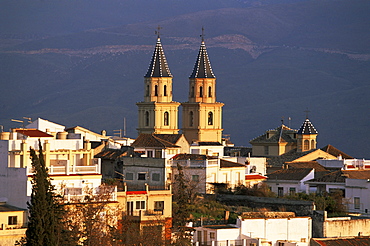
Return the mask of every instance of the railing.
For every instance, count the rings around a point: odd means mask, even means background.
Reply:
[[[27,226],[26,224],[18,223],[13,225],[5,224],[0,224],[0,230],[8,230],[17,229],[26,228]]]
[[[215,241],[198,242],[194,242],[193,245],[196,246],[245,246],[250,244],[247,244],[247,240],[245,239],[241,239],[243,240],[233,240]]]
[[[135,210],[131,211],[127,211],[122,214],[125,216],[132,216],[136,217],[149,216],[159,216],[163,215],[164,210]]]
[[[66,164],[68,165],[51,165],[48,169],[48,173],[51,175],[64,175],[79,174],[83,174],[100,173],[100,164],[81,166],[70,165]],[[34,168],[33,170],[32,166],[27,166],[27,174],[31,176],[34,172]]]
[[[106,201],[117,201],[117,187],[113,187],[100,190],[98,186],[95,190],[95,192],[89,193],[85,192],[83,188],[72,188],[66,187],[64,193],[64,201],[67,202],[86,202],[86,198],[90,198],[92,202],[93,201],[97,202]]]

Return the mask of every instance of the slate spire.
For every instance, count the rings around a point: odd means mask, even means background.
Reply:
[[[298,134],[303,134],[307,135],[312,134],[318,134],[317,130],[315,128],[308,118],[306,118],[306,119],[303,123],[299,130],[298,129]]]
[[[146,74],[144,77],[173,77],[171,73],[167,64],[166,58],[163,50],[160,38],[158,34],[157,41],[150,65]]]
[[[202,40],[198,55],[194,67],[192,74],[191,73],[190,78],[215,78],[215,76],[213,73],[209,59],[206,48],[204,40],[204,36],[205,35],[201,34]],[[204,29],[201,30],[204,31]]]

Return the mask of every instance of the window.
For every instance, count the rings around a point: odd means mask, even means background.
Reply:
[[[164,201],[155,201],[154,204],[154,211],[163,211],[164,209]]]
[[[147,151],[147,153],[146,151],[147,155],[146,153],[147,157],[153,157],[153,151]]]
[[[315,140],[311,140],[311,149],[315,149],[316,148],[315,144]]]
[[[194,97],[194,85],[193,87],[192,85],[191,90],[190,96],[193,97]]]
[[[146,87],[146,96],[149,96],[149,88],[150,88],[148,84]]]
[[[192,175],[192,181],[194,181],[198,182],[199,180],[199,175]]]
[[[201,85],[199,88],[199,97],[203,97],[203,88]]]
[[[209,86],[208,91],[208,97],[212,97],[212,88],[213,87]]]
[[[126,171],[126,180],[133,180],[134,178],[133,173],[127,173]]]
[[[360,209],[360,197],[354,197],[354,209]]]
[[[154,95],[154,96],[158,96],[158,85],[155,85],[155,86],[154,90],[155,88]]]
[[[136,201],[136,210],[145,210],[145,201]]]
[[[284,195],[284,191],[283,187],[278,187],[278,196],[281,197]]]
[[[158,173],[153,173],[152,176],[152,180],[155,181],[160,181],[160,174]]]
[[[138,173],[138,180],[146,180],[146,173]]]
[[[189,126],[191,126],[192,127],[194,123],[194,115],[193,111],[190,111],[189,114]]]
[[[167,126],[169,125],[169,113],[166,111],[164,114],[164,125]]]
[[[294,195],[296,192],[296,188],[294,187],[290,187],[289,190],[290,195]]]
[[[264,146],[264,153],[265,155],[269,155],[269,146]]]
[[[197,231],[197,241],[200,242],[202,241],[202,231]]]
[[[17,225],[17,216],[8,216],[8,225]]]
[[[309,150],[309,140],[305,140],[304,143],[304,150]]]
[[[168,86],[164,85],[164,96],[167,96],[167,87]]]
[[[145,126],[149,126],[149,113],[147,110],[145,113]]]
[[[215,239],[215,232],[210,232],[210,239]]]
[[[210,112],[208,114],[208,125],[213,125],[213,114],[214,113]]]

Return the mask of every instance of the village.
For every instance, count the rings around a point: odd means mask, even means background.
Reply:
[[[370,161],[352,156],[327,143],[317,143],[319,132],[309,118],[308,114],[302,116],[302,125],[292,127],[283,121],[278,125],[271,124],[271,128],[249,141],[250,147],[235,146],[230,138],[223,135],[222,118],[223,103],[216,100],[216,77],[212,69],[203,35],[194,68],[189,77],[188,101],[180,103],[172,99],[172,77],[159,34],[147,73],[144,77],[143,101],[137,103],[138,111],[138,135],[135,139],[124,136],[108,136],[105,131],[95,132],[80,126],[68,127],[42,118],[21,120],[23,125],[0,133],[0,245],[12,245],[25,236],[29,216],[27,203],[31,198],[33,172],[30,148],[39,151],[41,146],[50,179],[57,194],[61,195],[66,204],[86,203],[86,197],[94,198],[105,195],[104,215],[115,209],[114,219],[110,221],[112,228],[129,222],[135,225],[125,230],[126,235],[110,245],[138,245],[281,246],[330,245],[324,243],[335,242],[339,245],[370,245]],[[184,205],[188,209],[193,202],[196,208],[210,203],[208,210],[215,211],[216,203],[224,205],[220,216],[208,216],[206,211],[197,215],[190,210],[183,220],[179,219]],[[188,240],[188,244],[177,243],[182,235]],[[179,129],[179,109],[181,105],[182,124]],[[139,241],[148,236],[150,241]],[[180,199],[186,195],[186,201]],[[112,187],[108,190],[101,187]]]

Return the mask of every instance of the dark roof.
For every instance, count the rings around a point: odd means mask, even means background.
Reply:
[[[267,175],[269,181],[270,180],[297,180],[297,181],[301,180],[307,176],[312,170],[312,168],[298,168],[294,169],[282,169],[274,172]]]
[[[310,182],[321,182],[328,183],[326,182],[333,183],[344,183],[346,178],[343,174],[343,172],[342,170],[338,170],[338,171],[331,172],[321,177],[310,180]]]
[[[370,245],[370,237],[368,236],[360,236],[358,237],[352,237],[332,238],[312,238],[312,240],[317,244],[313,244],[311,245],[331,246],[361,246]]]
[[[218,142],[198,142],[196,143],[200,146],[222,146],[222,144]]]
[[[235,162],[233,162],[221,159],[220,162],[220,168],[225,168],[240,167],[246,167],[244,166],[246,165]]]
[[[318,134],[317,130],[315,128],[311,122],[310,122],[308,118],[303,122],[303,123],[299,130],[298,129],[298,134],[310,135],[311,134]]]
[[[191,73],[190,78],[215,78],[215,76],[213,73],[206,49],[205,43],[202,39],[202,41],[196,61],[194,67],[192,74]]]
[[[175,141],[173,140],[177,139],[177,141],[182,134],[145,134],[141,133],[138,137],[131,145],[133,147],[153,147],[157,148],[176,147],[180,147],[173,142],[170,141]],[[170,135],[179,135],[178,137],[174,136],[167,136]]]
[[[355,159],[352,156],[348,155],[345,153],[339,150],[333,146],[329,144],[322,148],[320,149],[332,155],[337,157],[341,155],[344,159]]]
[[[203,160],[210,159],[209,156],[205,155],[197,154],[178,154],[172,157],[173,160]]]
[[[315,178],[319,178],[329,173],[330,171],[316,161],[306,161],[304,162],[290,162],[286,163],[285,168],[289,169],[304,168],[314,168],[315,176]]]
[[[268,158],[267,159],[268,166],[269,165],[273,167],[282,167],[283,164],[287,162],[291,162],[314,151],[317,149],[308,150],[310,151],[299,152],[298,153],[297,148],[295,148],[279,156],[272,156]]]
[[[20,208],[4,203],[5,204],[0,203],[0,212],[5,212],[20,211],[25,211],[28,209],[24,209]]]
[[[252,148],[250,147],[240,147],[236,146],[232,147],[226,147],[228,146],[224,147],[224,152],[225,156],[235,156],[248,157],[250,153],[251,155],[252,153]]]
[[[128,149],[127,148],[123,149],[107,149],[102,151],[94,156],[96,158],[98,158],[110,160],[115,160],[119,158],[120,157],[129,156],[134,154],[132,149]]]
[[[53,137],[53,135],[51,135],[45,132],[41,131],[37,129],[27,129],[23,128],[21,129],[16,129],[16,132],[29,137]]]
[[[158,37],[154,52],[152,58],[152,59],[147,72],[145,76],[143,77],[172,77],[172,75],[167,64],[166,57],[165,57],[160,38]]]
[[[284,125],[281,125],[273,130],[273,132],[274,132],[272,136],[268,136],[267,133],[272,131],[270,130],[265,132],[264,134],[259,136],[255,138],[250,141],[251,144],[260,143],[270,143],[289,142],[296,142],[297,140],[291,137],[289,134],[295,133],[298,131],[294,129],[292,129]]]

